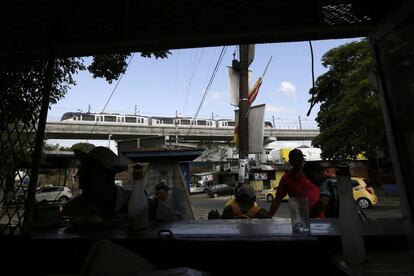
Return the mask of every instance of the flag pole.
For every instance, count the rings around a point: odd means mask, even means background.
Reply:
[[[262,80],[264,77],[265,73],[266,73],[272,59],[272,56],[271,56],[268,62],[262,75]]]
[[[264,77],[271,62],[272,58],[272,56],[271,56],[268,62],[262,75],[261,77],[262,81]],[[246,113],[246,118],[248,118],[249,113],[251,105],[249,105]]]

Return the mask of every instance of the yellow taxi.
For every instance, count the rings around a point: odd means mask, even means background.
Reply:
[[[377,196],[373,187],[368,187],[364,179],[365,178],[357,177],[353,177],[352,176],[351,181],[353,192],[353,197],[361,209],[364,209],[369,208],[377,204],[378,200]]]
[[[264,190],[262,191],[261,196],[262,199],[266,199],[268,202],[272,202],[275,197],[276,191],[277,191],[277,187],[273,187],[275,188]],[[284,200],[288,200],[289,196],[287,195],[282,199]]]
[[[359,177],[351,177],[351,181],[353,192],[353,197],[355,201],[356,201],[360,208],[364,209],[369,208],[377,204],[378,200],[373,187],[368,187],[366,183],[363,178]],[[276,187],[272,189],[263,190],[261,194],[261,198],[266,200],[270,203],[275,197],[276,192],[278,187]],[[282,200],[288,200],[288,195]]]

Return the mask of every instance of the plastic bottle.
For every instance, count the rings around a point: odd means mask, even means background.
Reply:
[[[147,197],[145,193],[144,186],[143,182],[139,181],[134,181],[133,191],[128,204],[128,225],[129,229],[134,231],[144,229],[148,227],[149,225],[148,208],[148,204]]]

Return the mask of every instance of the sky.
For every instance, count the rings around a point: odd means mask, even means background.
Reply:
[[[173,116],[177,113],[193,117],[197,111],[223,47],[209,47],[177,50],[171,50],[171,54],[166,59],[143,58],[138,53],[134,55],[126,71],[116,88],[117,80],[110,84],[102,79],[93,79],[91,74],[85,71],[73,76],[78,85],[72,87],[63,99],[51,106],[48,115],[48,121],[59,121],[64,112],[71,112],[81,110],[85,113],[90,108],[90,112],[102,112],[105,105],[112,93],[112,97],[104,111],[108,113],[132,114],[136,113],[148,116]],[[254,81],[262,75],[270,58],[272,59],[264,78],[257,97],[253,105],[266,104],[265,120],[274,122],[275,127],[284,128],[299,128],[299,116],[303,128],[316,128],[318,124],[314,120],[319,110],[318,106],[314,107],[310,115],[305,116],[309,109],[309,90],[312,86],[312,78],[311,53],[308,41],[284,43],[256,44],[255,57],[249,68],[252,72]],[[230,105],[227,66],[231,65],[234,52],[238,60],[239,46],[228,46],[206,98],[200,110],[198,118],[229,118],[234,119],[234,107]],[[314,60],[315,79],[328,70],[321,65],[321,58],[328,50],[358,39],[342,39],[312,41]],[[69,145],[80,141],[70,141],[54,140],[50,143],[58,143],[62,145]],[[292,145],[309,144],[309,142],[298,141]],[[108,145],[107,141],[101,141],[94,144]],[[85,64],[90,64],[91,58],[85,58]],[[292,142],[284,144],[291,146]]]

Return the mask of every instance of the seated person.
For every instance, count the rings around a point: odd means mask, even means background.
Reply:
[[[236,199],[235,198],[238,192],[242,185],[240,184],[238,184],[235,189],[234,192],[235,192],[235,196],[226,201],[225,206],[225,207],[233,204],[236,203]],[[258,206],[256,201],[255,200],[254,206]]]
[[[236,194],[235,203],[229,205],[224,208],[223,213],[221,217],[223,219],[246,218],[269,218],[269,213],[265,209],[258,207],[260,206],[255,206],[256,199],[256,195],[254,189],[249,185],[244,185],[239,188]]]
[[[74,218],[94,218],[101,219],[110,218],[116,214],[123,213],[127,214],[128,208],[128,203],[131,193],[116,185],[115,182],[115,175],[118,173],[127,169],[127,165],[122,163],[118,157],[109,149],[105,147],[96,147],[88,153],[78,150],[74,151],[77,158],[80,159],[81,163],[78,173],[79,179],[79,187],[82,191],[82,194],[76,197],[64,205],[61,214],[67,216]]]
[[[166,185],[163,181],[155,186],[155,195],[148,197],[148,201],[149,219],[151,221],[170,221],[184,219],[183,215],[179,212],[174,210],[168,206],[166,202],[169,196],[169,191],[171,188]]]

